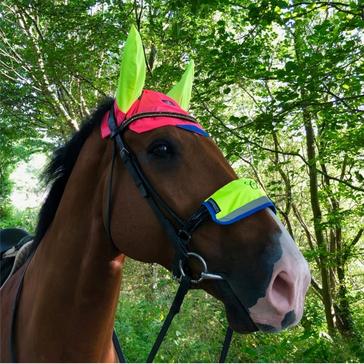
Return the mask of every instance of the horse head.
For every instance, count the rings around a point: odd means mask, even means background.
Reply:
[[[140,36],[133,27],[125,45],[116,98],[99,107],[73,138],[56,152],[46,174],[52,186],[42,207],[30,256],[0,290],[1,331],[1,361],[93,362],[123,360],[114,350],[113,326],[120,289],[122,267],[125,255],[143,262],[156,262],[169,269],[185,288],[201,288],[224,303],[230,328],[228,332],[279,331],[297,323],[302,316],[304,300],[310,279],[308,265],[275,212],[274,204],[253,180],[239,178],[201,125],[187,111],[192,89],[193,63],[189,64],[182,78],[168,94],[143,89],[145,77],[145,61]],[[154,347],[147,360],[152,361]]]
[[[275,212],[274,205],[253,180],[239,179],[214,142],[187,111],[191,93],[193,74],[193,62],[188,66],[181,80],[167,95],[154,91],[144,90],[145,68],[144,54],[138,32],[132,28],[125,46],[115,103],[103,119],[101,127],[102,138],[115,140],[115,152],[122,157],[114,159],[110,182],[105,189],[105,196],[110,196],[107,226],[110,237],[120,252],[139,261],[159,263],[180,277],[188,272],[196,288],[202,288],[224,303],[230,327],[238,332],[267,331],[279,331],[297,323],[302,317],[305,296],[310,280],[309,266]]]

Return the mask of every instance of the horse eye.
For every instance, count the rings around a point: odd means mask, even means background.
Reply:
[[[148,153],[149,153],[157,157],[162,158],[168,157],[172,155],[173,153],[173,149],[171,145],[168,142],[164,141],[159,141],[161,142],[153,143],[148,149]]]

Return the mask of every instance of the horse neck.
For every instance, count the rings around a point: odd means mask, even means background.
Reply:
[[[101,139],[95,130],[85,143],[82,149],[68,181],[54,219],[38,248],[26,272],[23,291],[18,313],[17,328],[17,347],[20,361],[70,361],[111,361],[115,359],[111,341],[115,313],[120,287],[123,258],[106,236],[103,217],[104,194],[111,154],[111,150]]]

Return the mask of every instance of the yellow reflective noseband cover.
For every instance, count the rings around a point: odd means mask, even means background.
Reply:
[[[213,220],[219,224],[231,224],[268,207],[272,209],[275,212],[274,204],[258,186],[256,182],[251,179],[244,178],[232,181],[221,188],[212,195],[203,203],[207,208]]]

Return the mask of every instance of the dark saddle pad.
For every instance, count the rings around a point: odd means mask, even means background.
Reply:
[[[22,229],[18,228],[8,228],[0,230],[0,253],[1,255],[6,251],[13,247],[17,247],[15,248],[18,249],[28,241],[29,241],[28,236],[30,239],[31,235],[29,233]]]
[[[28,233],[24,230],[19,228],[8,228],[0,230],[0,287],[1,287],[9,275],[12,269],[15,259],[15,254],[5,258],[5,252],[14,247],[16,252],[26,243],[34,238]]]

